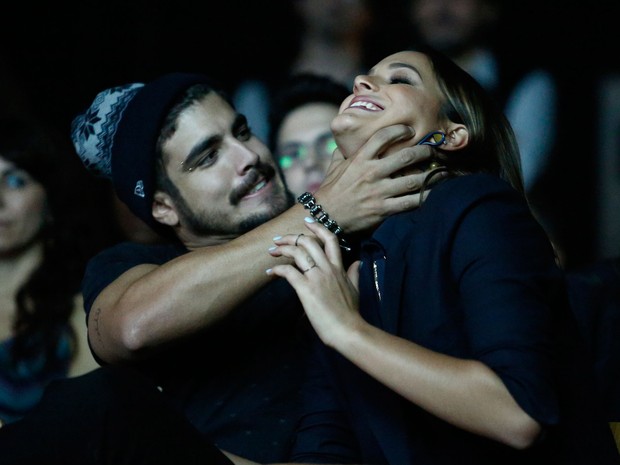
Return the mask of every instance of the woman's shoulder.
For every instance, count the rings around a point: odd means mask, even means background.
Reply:
[[[488,173],[473,173],[469,174],[451,177],[446,179],[438,184],[438,191],[448,190],[451,191],[458,190],[463,192],[482,193],[508,191],[517,191],[512,188],[508,182],[496,175]]]
[[[431,187],[428,197],[419,208],[394,215],[383,222],[389,226],[379,228],[384,230],[388,227],[392,229],[407,228],[407,223],[423,221],[427,224],[445,225],[449,223],[455,223],[474,207],[482,207],[498,202],[503,205],[512,204],[518,204],[527,207],[524,197],[514,189],[507,182],[495,175],[483,173],[467,174],[443,179]]]
[[[525,218],[531,215],[531,211],[524,195],[515,189],[506,181],[492,174],[476,173],[446,179],[433,187],[427,199],[418,210],[419,220],[447,227],[447,225],[459,225],[465,217],[476,218],[478,222],[486,224],[489,222],[502,221],[510,217],[512,222],[515,218]]]
[[[525,203],[525,197],[511,186],[508,182],[495,175],[484,173],[475,173],[445,179],[432,188],[426,203],[430,204],[439,203],[448,203],[456,207],[457,205],[465,206],[473,202],[478,202],[485,198],[491,198],[495,199],[504,198],[511,201],[521,201]]]

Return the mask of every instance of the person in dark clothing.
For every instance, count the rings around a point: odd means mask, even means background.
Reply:
[[[264,255],[277,231],[303,231],[303,207],[294,204],[268,148],[252,134],[244,116],[236,112],[226,95],[204,75],[171,73],[148,83],[133,83],[107,89],[98,94],[89,108],[72,122],[73,143],[85,166],[97,175],[111,179],[117,196],[141,219],[169,241],[161,244],[121,243],[101,252],[89,262],[82,284],[91,350],[103,367],[122,367],[137,375],[123,376],[120,385],[135,384],[135,388],[115,389],[97,408],[82,410],[83,418],[96,425],[85,428],[83,446],[105,451],[105,457],[149,463],[151,450],[141,451],[140,443],[157,442],[156,450],[168,450],[159,463],[184,463],[173,459],[175,448],[183,444],[183,456],[192,453],[212,464],[214,447],[254,460],[273,462],[288,459],[299,403],[298,394],[308,329],[296,296],[286,282],[269,278],[260,270],[288,260]],[[373,226],[392,213],[418,206],[423,175],[391,176],[428,155],[428,151],[390,146],[413,136],[411,129],[399,124],[381,132],[359,152],[356,160],[345,160],[336,153],[325,184],[316,193],[344,231],[352,234]],[[39,453],[50,444],[37,433],[61,424],[66,434],[78,425],[57,414],[63,401],[68,415],[74,413],[72,389],[86,396],[98,396],[101,378],[117,377],[115,370],[89,375],[72,384],[53,384],[37,414],[0,430],[0,463],[11,463],[5,456],[21,457]],[[188,422],[175,433],[157,421],[157,410],[174,424]],[[115,420],[129,422],[134,439],[122,437],[127,427],[114,428]],[[63,450],[51,449],[48,461],[62,461]],[[110,428],[95,426],[104,420]],[[147,388],[145,395],[131,394]],[[217,459],[229,463],[220,452]]]
[[[282,264],[266,271],[268,275],[284,277],[296,290],[317,336],[315,363],[309,363],[308,381],[304,389],[306,403],[291,461],[300,463],[445,464],[619,464],[620,459],[593,387],[593,370],[570,307],[564,272],[558,265],[552,244],[530,209],[524,193],[517,145],[510,125],[499,108],[474,79],[443,54],[428,50],[407,50],[390,55],[356,78],[353,94],[344,103],[331,125],[336,141],[346,159],[379,128],[398,123],[412,125],[418,134],[409,144],[429,143],[433,148],[431,177],[441,172],[448,175],[435,184],[419,208],[391,216],[361,241],[360,262],[350,267],[343,263],[337,238],[321,224],[321,210],[310,192],[297,198],[308,210],[307,235],[287,234],[275,240],[271,255],[294,259],[294,264]]]
[[[31,118],[0,117],[0,425],[15,421],[30,411],[40,399],[46,386],[53,379],[80,375],[98,367],[88,348],[80,289],[80,282],[88,259],[106,244],[103,235],[75,234],[90,224],[90,209],[74,201],[75,191],[88,198],[89,192],[81,189],[82,178],[86,178],[69,147],[64,146],[50,127]],[[72,184],[64,183],[63,176],[72,176]]]

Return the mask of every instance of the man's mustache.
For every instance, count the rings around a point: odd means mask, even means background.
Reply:
[[[258,181],[261,177],[268,181],[275,176],[275,170],[273,166],[259,161],[248,173],[245,178],[243,183],[231,192],[230,197],[230,201],[232,205],[237,205],[241,200],[245,196],[253,189]]]

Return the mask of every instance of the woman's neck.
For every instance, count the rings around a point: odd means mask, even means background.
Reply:
[[[22,285],[41,262],[43,258],[43,245],[42,241],[36,241],[16,254],[4,255],[0,255],[0,291],[3,296],[10,292],[14,292]]]
[[[334,132],[335,137],[335,141],[340,151],[345,158],[349,158],[355,155],[360,149],[366,141],[362,140],[358,135],[352,134],[341,133],[339,134]]]

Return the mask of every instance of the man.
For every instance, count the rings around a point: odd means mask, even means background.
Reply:
[[[209,440],[219,448],[258,462],[285,461],[297,411],[297,386],[301,377],[307,332],[303,312],[292,289],[284,281],[271,281],[265,270],[283,261],[268,254],[274,236],[305,231],[303,220],[309,213],[291,197],[267,147],[252,134],[243,115],[237,114],[227,98],[202,75],[169,74],[147,84],[132,84],[109,89],[98,94],[90,108],[73,122],[72,135],[76,150],[87,168],[112,180],[116,193],[135,214],[171,240],[166,245],[120,244],[92,259],[82,283],[91,349],[103,365],[131,365],[146,377],[135,384],[156,385],[174,411],[179,411]],[[402,174],[406,166],[425,158],[426,151],[398,150],[398,141],[414,136],[412,129],[395,126],[377,135],[349,161],[337,153],[324,183],[315,194],[328,214],[348,236],[376,225],[389,214],[416,207],[420,198],[415,192],[424,174]],[[162,445],[161,424],[155,424],[156,400],[146,406],[149,420],[134,432],[143,438],[151,428],[159,449]],[[138,394],[124,404],[133,406],[152,397],[152,389],[142,400]],[[122,388],[113,392],[134,391]]]

